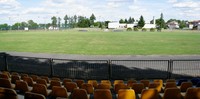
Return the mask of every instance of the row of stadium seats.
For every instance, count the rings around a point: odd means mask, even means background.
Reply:
[[[108,80],[103,80],[99,81],[95,80],[74,80],[67,78],[66,78],[62,80],[60,78],[54,77],[50,78],[45,76],[30,75],[26,74],[21,74],[14,72],[11,73],[6,71],[4,71],[0,73],[0,86],[2,90],[6,90],[8,89],[18,93],[18,97],[19,94],[25,97],[43,97],[53,99],[57,97],[67,98],[72,99],[161,99],[159,98],[168,99],[183,99],[181,98],[190,99],[200,99],[199,95],[198,94],[200,93],[200,89],[199,88],[194,86],[192,82],[187,80],[181,80],[180,79],[181,83],[179,87],[179,81],[178,83],[173,79],[169,79],[164,82],[163,84],[163,80],[159,79],[151,80],[142,80],[138,81],[134,80],[130,80],[126,81],[122,80],[116,80],[112,81]],[[3,96],[7,94],[4,94],[0,96]],[[0,99],[4,99],[5,98],[0,98]],[[188,95],[191,94],[192,92],[192,95]],[[3,93],[2,91],[1,94]],[[77,93],[78,95],[75,94]]]

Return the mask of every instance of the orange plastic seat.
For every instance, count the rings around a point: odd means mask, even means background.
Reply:
[[[133,83],[137,83],[137,81],[135,80],[128,80],[127,82],[127,86],[130,87],[132,87]]]
[[[145,89],[144,84],[142,83],[134,83],[132,86],[132,88],[135,92],[137,94],[141,94],[142,90]]]
[[[34,84],[33,86],[33,90],[30,92],[32,92],[44,95],[46,97],[50,95],[51,91],[46,89],[48,88],[44,85],[42,84]]]
[[[126,85],[122,83],[117,83],[119,84],[115,84],[114,89],[115,93],[117,94],[120,89],[126,89],[130,88]]]
[[[59,97],[64,98],[68,98],[67,89],[63,87],[57,86],[53,86],[51,96],[53,96],[55,98]]]
[[[48,84],[50,82],[48,77],[46,76],[42,76],[39,78],[44,79],[45,79]]]
[[[45,85],[46,87],[50,87],[49,86],[45,79],[37,79],[36,83]]]
[[[74,90],[71,96],[71,99],[89,99],[89,97],[87,95],[87,91],[84,89],[74,89]],[[102,99],[103,99],[103,98],[102,97]]]
[[[28,74],[23,74],[25,73],[21,74],[19,75],[21,75],[21,79],[24,79],[24,77],[29,77]]]
[[[57,81],[61,81],[60,78],[56,77],[52,77],[51,80]]]
[[[122,80],[114,80],[114,82],[113,86],[115,86],[115,84],[124,84],[124,81]]]
[[[88,84],[92,84],[92,86],[96,89],[98,85],[98,84],[97,80],[88,80]]]
[[[12,89],[8,88],[1,88],[0,86],[0,99],[18,99],[18,97],[16,91]]]
[[[11,84],[11,81],[7,79],[1,78],[0,79],[0,87],[9,88],[15,89],[13,88],[15,88],[15,84]]]
[[[20,80],[20,76],[18,75],[12,75],[11,78],[11,83],[15,84],[17,80]]]
[[[49,89],[52,89],[53,86],[61,86],[61,82],[57,80],[51,80],[50,84]]]
[[[81,88],[81,87],[84,82],[84,80],[75,80],[76,83],[79,88]]]
[[[192,87],[193,83],[192,85],[192,82],[182,82],[180,88],[181,92],[186,92],[187,89],[191,87]]]
[[[61,84],[65,85],[63,84],[67,82],[72,82],[72,79],[65,78],[64,80],[63,78],[63,83]]]
[[[23,80],[26,81],[29,86],[33,86],[33,84],[35,84],[32,78],[30,77],[24,77]]]
[[[108,89],[96,89],[94,92],[94,99],[112,99],[112,95],[110,90]]]
[[[167,78],[166,83],[171,82],[176,82],[176,80],[174,79],[168,79]]]
[[[161,92],[162,90],[162,88],[159,82],[152,82],[154,83],[150,83],[148,88],[150,88],[148,89],[154,88],[158,90],[158,92]]]
[[[200,88],[188,88],[185,95],[184,99],[200,99]]]
[[[39,77],[36,75],[30,75],[30,76],[33,80],[34,81],[36,82]]]
[[[175,82],[167,82],[165,86],[165,87],[164,91],[165,90],[168,88],[177,88],[177,86]]]
[[[131,89],[120,89],[118,92],[118,98],[116,99],[136,99],[135,91]]]
[[[141,99],[159,99],[160,98],[159,95],[158,91],[155,89],[143,89],[141,95]]]
[[[26,81],[22,81],[18,80],[16,82],[15,90],[19,90],[20,92],[24,93],[28,91],[31,91],[32,89],[33,88],[29,87]]]
[[[141,81],[139,82],[144,84],[144,87],[148,87],[150,82],[149,80],[139,80]]]
[[[77,84],[74,82],[68,82],[64,84],[64,86],[67,90],[69,92],[73,92],[74,89],[78,88]]]
[[[98,85],[96,89],[110,89],[110,87],[111,89],[110,84],[105,83],[102,83],[98,84]]]
[[[36,93],[30,92],[26,92],[24,96],[24,99],[46,99],[46,97],[44,95]]]
[[[10,77],[6,74],[0,74],[0,78],[9,79]]]
[[[94,90],[93,86],[92,85],[87,83],[83,83],[81,87],[81,89],[85,89],[86,90],[88,94],[93,94]]]
[[[101,84],[106,84],[110,86],[111,89],[111,81],[109,80],[101,80]]]
[[[167,88],[164,93],[163,98],[164,99],[183,99],[183,97],[182,97],[180,89],[176,88]]]

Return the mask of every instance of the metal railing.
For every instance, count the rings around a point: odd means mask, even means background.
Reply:
[[[63,78],[82,79],[125,79],[123,80],[130,79],[163,79],[176,78],[174,79],[182,78],[186,78],[199,77],[200,75],[200,59],[196,59],[190,60],[192,59],[184,60],[78,60],[60,59],[44,58],[32,57],[12,56],[8,55],[5,53],[0,53],[0,69],[1,71],[5,70],[13,72],[25,73],[32,74],[41,75],[45,75],[50,77],[54,76]]]

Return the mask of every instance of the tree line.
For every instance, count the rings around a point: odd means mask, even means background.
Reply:
[[[0,30],[22,30],[26,27],[28,27],[30,29],[46,29],[51,26],[51,27],[56,28],[84,28],[93,27],[104,28],[108,28],[108,24],[110,21],[99,22],[95,22],[96,18],[94,14],[93,14],[88,18],[84,16],[80,16],[74,15],[73,16],[65,15],[64,18],[62,18],[54,16],[51,17],[51,23],[47,23],[39,24],[33,21],[34,20],[29,20],[26,22],[19,22],[15,23],[11,26],[6,23],[4,24],[0,24]],[[159,19],[155,19],[156,25],[159,29],[163,28],[167,28],[167,26],[166,24],[172,21],[177,21],[179,24],[181,29],[182,28],[186,27],[186,22],[188,21],[182,20],[171,19],[165,22],[163,15],[163,13],[162,12]],[[120,18],[119,23],[130,24],[134,24],[132,23],[137,22],[138,24],[138,28],[141,28],[145,25],[145,21],[142,15],[141,15],[139,19],[140,20],[136,20],[132,17],[127,18],[129,19],[121,19]],[[152,23],[155,21],[151,20],[150,23]],[[65,21],[63,22],[65,23],[61,23],[61,20]]]

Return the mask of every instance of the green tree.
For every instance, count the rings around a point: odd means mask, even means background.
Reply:
[[[64,20],[65,28],[67,28],[67,22],[69,19],[68,15],[65,15]]]
[[[38,24],[33,21],[34,20],[30,20],[29,19],[28,24],[29,29],[37,29],[38,28]]]
[[[18,30],[20,26],[20,23],[16,23],[12,25],[12,30]]]
[[[96,20],[96,18],[94,14],[93,13],[90,17],[90,24],[93,25],[94,25],[94,20]]]
[[[61,19],[62,18],[58,17],[58,26],[60,29],[61,25]]]
[[[161,28],[166,28],[166,25],[164,19],[163,14],[162,12],[159,19],[156,19],[156,24],[159,30],[163,29]]]
[[[142,15],[141,16],[138,22],[138,27],[141,28],[145,25],[145,21]]]
[[[128,20],[126,19],[125,18],[124,23],[128,23]]]
[[[124,23],[124,21],[125,20],[121,19],[120,18],[119,23]]]
[[[57,19],[54,15],[51,19],[52,21],[52,25],[53,27],[57,27]]]
[[[129,17],[128,22],[130,24],[134,23],[135,19],[134,21],[134,18]]]
[[[8,30],[9,28],[8,24],[4,23],[6,24],[0,24],[0,30]]]

